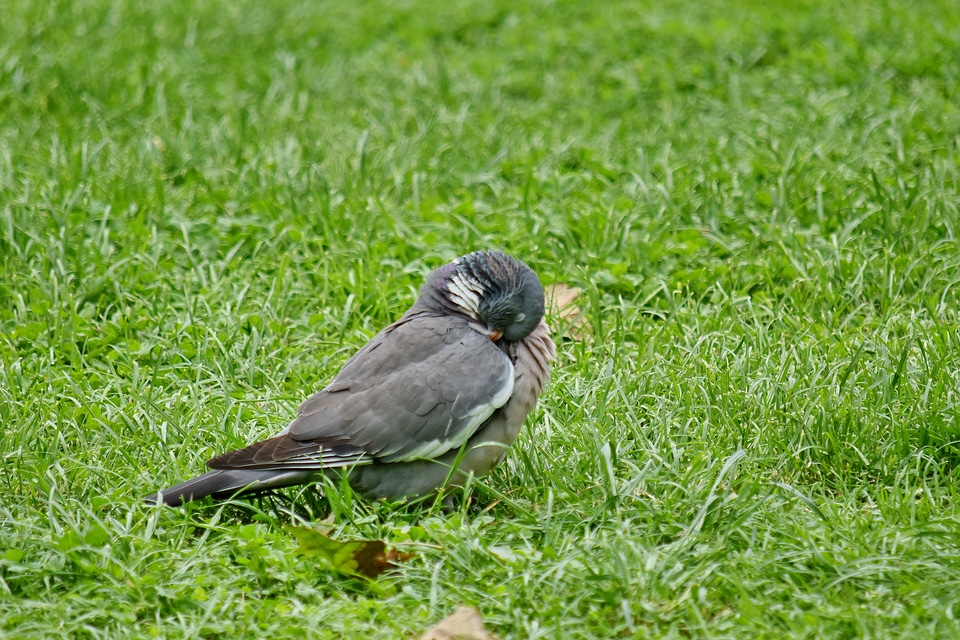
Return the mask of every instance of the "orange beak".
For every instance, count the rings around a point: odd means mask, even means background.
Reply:
[[[491,341],[495,342],[499,340],[503,335],[503,331],[494,329],[490,331],[489,336]]]

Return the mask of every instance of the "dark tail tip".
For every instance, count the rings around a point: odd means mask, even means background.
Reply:
[[[150,505],[155,505],[159,502],[167,506],[174,507],[182,506],[184,502],[183,497],[175,493],[170,493],[156,492],[143,498],[143,503]]]

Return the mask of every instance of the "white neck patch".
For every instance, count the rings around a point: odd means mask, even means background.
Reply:
[[[479,309],[480,297],[483,290],[480,284],[460,273],[456,273],[448,280],[447,287],[449,294],[449,298],[469,315],[475,319],[479,319]]]

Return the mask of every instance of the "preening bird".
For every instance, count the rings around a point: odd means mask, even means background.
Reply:
[[[352,356],[328,386],[307,399],[299,408],[297,417],[275,437],[218,456],[207,462],[210,472],[148,496],[145,500],[175,506],[207,496],[218,498],[304,483],[329,473],[346,473],[351,488],[369,497],[393,499],[428,495],[446,484],[461,485],[469,474],[482,475],[495,468],[517,436],[548,380],[555,347],[544,319],[544,293],[537,275],[525,264],[499,251],[480,252],[463,256],[429,274],[415,304],[396,322],[385,328]]]

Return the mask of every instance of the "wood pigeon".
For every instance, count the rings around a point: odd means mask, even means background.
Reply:
[[[426,495],[446,485],[461,485],[469,474],[483,475],[497,465],[517,436],[547,382],[555,348],[544,320],[544,293],[537,275],[523,263],[499,251],[479,251],[459,258],[429,274],[414,305],[400,319],[383,330],[348,360],[330,384],[301,404],[296,418],[275,437],[215,457],[206,463],[212,471],[144,498],[148,502],[175,506],[207,496],[218,498],[309,482],[323,474],[345,473],[352,488],[368,497],[394,499]]]

